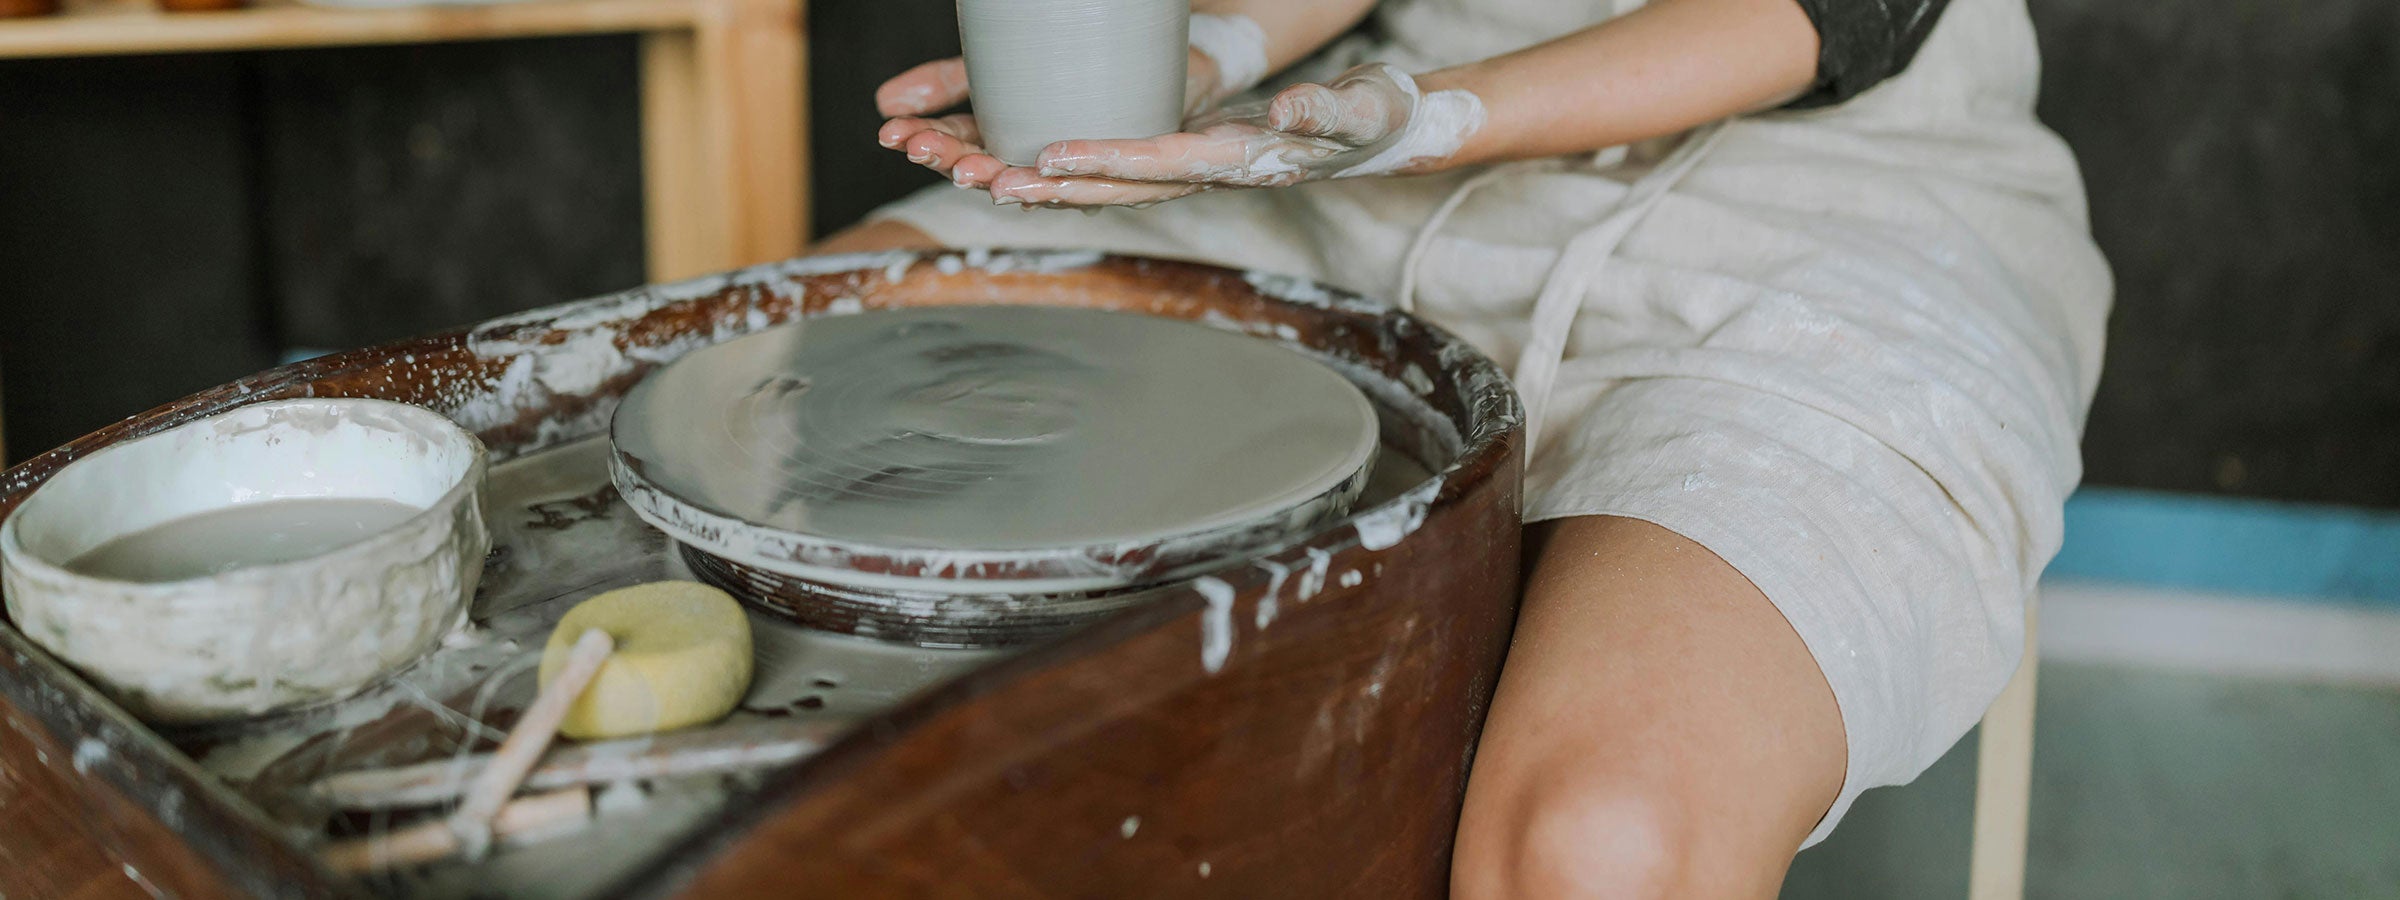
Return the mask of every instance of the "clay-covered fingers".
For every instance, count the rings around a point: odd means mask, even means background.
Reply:
[[[959,160],[949,173],[952,183],[963,188],[989,188],[997,176],[1010,168],[1006,163],[992,156],[978,152]]]
[[[1301,181],[1303,167],[1335,149],[1266,132],[1253,125],[1226,122],[1199,132],[1185,132],[1144,139],[1063,141],[1046,147],[1037,160],[1040,174],[1053,177],[1070,176],[1100,177],[1135,182],[1180,183],[1214,183],[1247,186],[1274,186]]]
[[[1345,76],[1330,84],[1299,84],[1283,90],[1270,100],[1266,114],[1267,126],[1275,131],[1319,137],[1355,146],[1366,146],[1382,140],[1404,127],[1411,107],[1409,96],[1386,79]]]
[[[1013,167],[1000,172],[992,179],[990,187],[995,202],[1020,204],[1026,206],[1061,207],[1145,206],[1188,196],[1210,189],[1213,185],[1190,182],[1148,183],[1105,178],[1049,176],[1031,167]]]
[[[937,119],[903,118],[888,121],[879,132],[878,140],[885,147],[902,151],[910,160],[942,174],[961,186],[984,187],[1005,165],[987,154],[981,145],[979,128],[970,114],[958,114]]]
[[[980,146],[981,138],[979,126],[971,114],[961,113],[936,118],[900,117],[888,120],[878,131],[878,143],[887,148],[910,152],[915,138],[927,134],[945,137],[969,146]]]
[[[886,117],[923,116],[955,106],[965,101],[969,93],[966,69],[962,58],[951,58],[918,65],[886,81],[878,88],[875,97],[879,114]]]

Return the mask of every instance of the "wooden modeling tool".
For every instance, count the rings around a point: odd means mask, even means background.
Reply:
[[[337,871],[356,873],[421,863],[462,853],[473,859],[485,855],[499,829],[499,818],[525,777],[551,743],[571,704],[592,681],[613,650],[614,642],[605,631],[590,628],[577,639],[566,664],[539,694],[463,794],[461,805],[450,816],[381,835],[341,842],[328,847],[322,858]],[[589,793],[581,788],[518,801],[529,805],[515,817],[534,821],[510,821],[512,834],[532,833],[589,816]]]
[[[457,855],[464,846],[446,820],[437,820],[371,838],[348,840],[328,846],[320,856],[338,874],[357,875],[427,863]],[[579,787],[523,797],[503,804],[490,822],[491,835],[500,839],[528,839],[571,828],[589,819],[592,808],[589,789]]]
[[[847,717],[804,720],[759,721],[559,748],[528,773],[521,787],[537,791],[647,779],[751,770],[793,763],[815,754],[857,724]],[[343,809],[395,809],[436,805],[458,797],[466,784],[492,763],[492,753],[398,767],[341,772],[317,782],[311,789],[316,796]]]

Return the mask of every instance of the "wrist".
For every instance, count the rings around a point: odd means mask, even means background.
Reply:
[[[1368,159],[1347,168],[1336,177],[1367,175],[1414,175],[1434,173],[1468,163],[1463,154],[1487,122],[1481,99],[1472,90],[1448,85],[1431,74],[1421,81],[1392,66],[1380,65],[1380,76],[1408,98],[1408,117],[1392,140]]]
[[[1254,19],[1238,14],[1197,13],[1190,16],[1188,42],[1196,57],[1206,59],[1215,72],[1212,102],[1242,92],[1254,86],[1268,74],[1266,38],[1262,28]]]
[[[1227,94],[1221,89],[1221,75],[1214,60],[1196,48],[1188,51],[1184,113],[1187,119],[1216,106]]]
[[[1452,91],[1451,97],[1462,95],[1475,101],[1474,126],[1461,137],[1457,150],[1430,167],[1417,170],[1412,174],[1423,174],[1490,162],[1500,157],[1494,148],[1496,141],[1487,104],[1490,97],[1481,63],[1469,63],[1427,73],[1416,78],[1417,88],[1428,97]]]

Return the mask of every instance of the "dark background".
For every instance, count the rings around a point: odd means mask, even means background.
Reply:
[[[9,452],[19,458],[165,400],[268,366],[295,348],[348,348],[637,284],[643,275],[634,40],[611,37],[269,53],[0,63],[0,380]],[[2400,154],[2400,5],[2378,0],[2032,0],[2047,65],[2040,113],[2074,145],[2089,184],[2094,229],[2119,279],[2108,361],[2086,446],[2089,482],[2400,508]],[[873,144],[872,85],[910,64],[955,51],[948,0],[814,4],[811,51],[817,223],[834,229],[930,177]]]

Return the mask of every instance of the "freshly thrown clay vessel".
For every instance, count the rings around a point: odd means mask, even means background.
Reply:
[[[1032,165],[1043,147],[1060,140],[1144,138],[1179,130],[1186,73],[1190,6],[1188,0],[957,0],[957,12],[975,114],[988,151],[1010,165]]]

